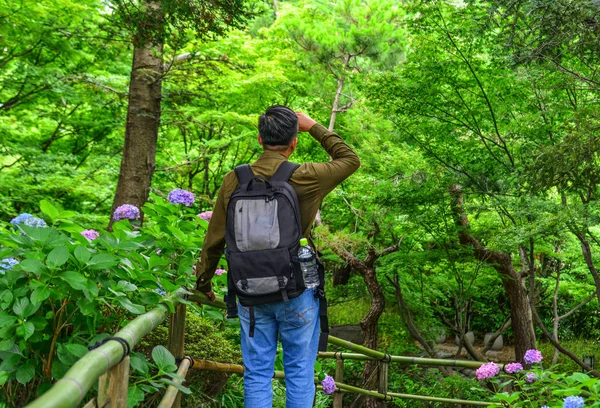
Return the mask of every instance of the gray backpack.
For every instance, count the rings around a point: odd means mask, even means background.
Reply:
[[[303,293],[305,287],[297,257],[302,231],[297,194],[287,181],[300,165],[284,161],[269,181],[261,176],[254,176],[249,165],[235,167],[239,185],[231,195],[227,210],[226,233],[226,257],[228,264],[228,295],[235,294],[243,306],[249,306],[280,301],[287,301]]]

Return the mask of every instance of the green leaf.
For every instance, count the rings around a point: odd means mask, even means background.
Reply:
[[[180,241],[185,241],[186,239],[186,235],[179,229],[171,226],[167,226],[168,230]]]
[[[1,315],[0,316],[0,327],[3,327],[13,325],[17,320],[17,318],[13,316],[4,314],[3,314]]]
[[[29,359],[25,364],[19,367],[16,374],[16,378],[18,382],[22,384],[26,384],[34,378],[35,374],[35,364],[33,360]]]
[[[43,271],[45,268],[44,264],[43,264],[39,261],[35,259],[25,259],[19,264],[22,270],[32,273],[39,276]]]
[[[144,391],[137,386],[133,385],[135,386],[129,386],[128,389],[127,406],[129,407],[134,407],[136,406],[144,400],[145,395]]]
[[[145,374],[149,373],[150,369],[150,367],[143,354],[139,353],[132,353],[130,359],[130,363],[132,368],[137,371],[141,373]]]
[[[49,253],[47,258],[46,263],[51,269],[55,269],[61,266],[66,263],[69,257],[69,251],[65,246],[60,246],[55,248]]]
[[[16,330],[16,334],[20,336],[25,340],[32,336],[35,331],[35,327],[33,323],[30,322],[26,322],[18,326]]]
[[[66,281],[72,288],[78,290],[82,290],[87,288],[86,284],[87,280],[84,276],[77,272],[73,271],[66,271],[59,275],[62,279]]]
[[[160,345],[155,347],[152,351],[152,358],[159,368],[164,370],[163,368],[171,365],[175,365],[175,358],[164,346]]]
[[[29,304],[29,299],[28,299],[24,297],[22,298],[17,299],[13,305],[13,311],[17,316],[24,317],[25,311],[27,307]]]
[[[58,209],[48,201],[46,200],[41,200],[40,203],[40,210],[52,220],[57,219],[60,213]]]
[[[95,269],[103,269],[111,267],[118,263],[118,259],[112,255],[107,253],[101,253],[93,256],[87,263],[90,266]]]
[[[74,253],[75,258],[79,261],[83,263],[87,263],[90,259],[91,255],[90,251],[84,246],[80,245],[75,248]]]
[[[44,329],[47,325],[48,323],[44,317],[40,316],[35,316],[29,320],[34,326],[36,331],[40,331]]]
[[[142,305],[133,304],[130,300],[125,297],[117,297],[116,299],[119,304],[126,309],[132,313],[137,314],[141,314],[145,313],[145,309]]]
[[[10,376],[10,373],[5,371],[0,371],[0,386],[4,385]]]
[[[38,288],[33,291],[30,298],[32,303],[37,305],[45,300],[50,296],[51,292],[50,288],[47,286],[43,286]]]
[[[0,351],[7,351],[11,349],[14,345],[16,341],[14,337],[10,337],[0,341]]]
[[[162,378],[160,381],[173,386],[185,394],[191,394],[191,390],[188,388],[171,380],[166,378]]]
[[[13,369],[19,366],[21,359],[22,358],[20,354],[13,353],[9,353],[9,356],[4,358],[1,364],[0,365],[0,371],[10,371],[8,372],[14,371]]]
[[[83,357],[84,355],[88,353],[88,349],[84,346],[79,344],[67,344],[65,347],[70,353],[79,358]]]

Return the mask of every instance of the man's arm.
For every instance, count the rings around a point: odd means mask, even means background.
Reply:
[[[320,190],[323,197],[334,189],[339,184],[357,170],[360,166],[360,160],[356,154],[343,140],[340,136],[326,128],[302,113],[297,113],[299,124],[299,132],[308,131],[325,149],[331,157],[331,161],[324,163],[307,163],[317,175],[319,183]]]
[[[212,297],[209,292],[212,292],[212,278],[217,268],[220,259],[224,251],[225,243],[226,213],[224,198],[224,188],[221,186],[204,241],[202,249],[201,257],[197,264],[196,269],[197,280],[196,285],[197,290],[208,294]]]

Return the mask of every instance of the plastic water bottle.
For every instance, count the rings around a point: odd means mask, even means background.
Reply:
[[[299,261],[303,276],[306,288],[314,288],[318,286],[320,282],[319,278],[318,267],[316,261],[316,257],[315,253],[312,248],[308,244],[307,238],[300,238],[300,247],[298,253]]]

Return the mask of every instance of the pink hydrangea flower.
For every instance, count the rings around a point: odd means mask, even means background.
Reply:
[[[542,354],[539,350],[533,349],[529,349],[531,350],[527,350],[525,354],[523,359],[526,364],[532,364],[541,362],[543,358]]]
[[[197,215],[199,218],[203,219],[209,223],[212,217],[213,212],[211,211],[206,211]]]
[[[505,370],[508,374],[513,374],[523,370],[523,365],[517,362],[515,363],[511,363],[506,365]]]
[[[100,235],[98,232],[92,229],[88,229],[90,230],[85,230],[80,233],[90,241],[92,241],[98,238]]]
[[[227,272],[227,271],[222,269],[218,269],[215,271],[215,275],[221,275]]]
[[[490,362],[479,367],[476,371],[476,375],[478,380],[481,381],[487,379],[492,378],[499,374],[500,370],[499,366],[494,363],[495,362]]]
[[[335,392],[336,388],[335,382],[334,378],[328,375],[326,375],[322,382],[323,392],[326,394],[331,394]]]

